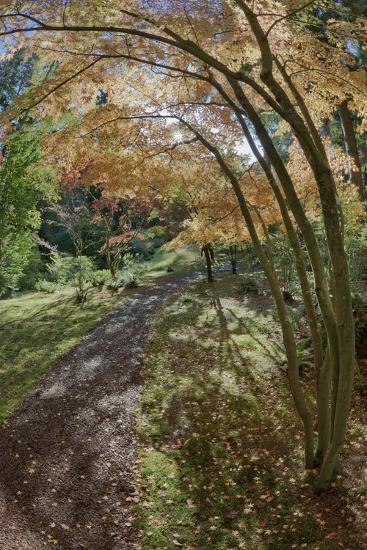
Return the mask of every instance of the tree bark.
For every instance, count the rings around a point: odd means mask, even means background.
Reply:
[[[313,136],[294,107],[285,90],[273,76],[273,58],[267,37],[258,20],[247,3],[241,0],[235,0],[246,16],[256,39],[261,53],[261,79],[272,95],[269,102],[274,108],[290,125],[308,161],[317,182],[333,276],[338,282],[333,300],[334,304],[330,304],[327,285],[325,285],[326,278],[322,276],[322,286],[316,285],[316,289],[322,300],[320,306],[327,304],[327,317],[323,314],[326,327],[337,331],[334,338],[328,333],[330,356],[333,367],[338,369],[338,382],[333,435],[331,444],[326,454],[321,470],[318,484],[319,488],[325,487],[331,480],[340,449],[345,438],[347,420],[349,415],[353,380],[354,348],[354,325],[348,264],[344,247],[343,228],[343,218],[332,172],[323,146],[316,146]],[[256,133],[273,164],[282,184],[291,208],[303,234],[309,251],[311,261],[319,256],[317,263],[313,265],[315,275],[315,269],[323,271],[322,260],[312,229],[305,218],[305,214],[289,177],[281,162],[273,144],[255,110],[247,99],[236,79],[228,78],[237,97],[255,127]]]
[[[267,37],[255,15],[246,2],[242,0],[235,1],[241,7],[252,29],[260,49],[262,67],[260,77],[263,82],[275,99],[270,101],[277,111],[290,125],[307,159],[315,177],[318,187],[328,247],[332,268],[332,278],[339,283],[335,287],[333,299],[337,324],[337,354],[334,358],[338,367],[338,381],[335,416],[332,420],[334,426],[331,444],[327,452],[321,468],[318,484],[318,488],[324,488],[331,480],[341,447],[345,438],[347,420],[349,415],[353,381],[355,348],[354,339],[354,325],[348,264],[344,247],[343,224],[343,217],[333,175],[323,146],[316,146],[314,138],[293,105],[285,90],[273,76],[273,57]],[[329,339],[330,350],[334,348],[334,342]]]
[[[342,127],[346,154],[349,156],[349,181],[358,187],[360,198],[362,201],[365,199],[364,184],[362,173],[362,170],[356,135],[353,123],[353,119],[348,105],[348,101],[344,100],[340,105],[338,109]]]
[[[229,248],[230,261],[231,263],[232,274],[236,275],[237,273],[237,245],[231,245]]]
[[[207,277],[208,283],[210,283],[214,282],[212,266],[213,252],[211,246],[212,245],[207,244],[202,247],[202,253],[205,257],[207,273]]]

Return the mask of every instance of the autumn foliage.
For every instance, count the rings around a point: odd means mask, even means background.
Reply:
[[[114,1],[106,3],[90,0],[80,3],[52,1],[35,3],[0,1],[3,48],[9,55],[22,46],[37,54],[46,73],[0,117],[6,129],[13,120],[31,115],[40,118],[69,110],[69,120],[44,141],[43,156],[57,163],[66,181],[78,178],[86,185],[103,186],[105,202],[96,215],[104,217],[116,213],[108,198],[138,197],[144,201],[179,201],[188,215],[180,233],[170,246],[194,242],[204,246],[214,242],[232,244],[252,241],[263,268],[277,309],[287,357],[290,389],[304,429],[306,468],[319,468],[318,489],[326,488],[335,473],[345,437],[351,401],[354,368],[354,324],[348,262],[345,250],[343,205],[355,205],[357,218],[364,213],[359,200],[364,198],[364,189],[352,153],[335,148],[325,136],[324,121],[342,106],[357,113],[358,129],[365,132],[367,117],[365,68],[356,63],[352,48],[364,42],[367,21],[340,8],[338,17],[326,17],[336,3],[263,0],[255,3],[244,0],[213,1]],[[276,224],[287,236],[294,258],[314,349],[316,411],[318,431],[315,436],[313,414],[305,398],[299,376],[295,333],[269,246],[265,246],[269,224]],[[120,223],[120,233],[107,235],[104,251],[125,245],[132,235],[127,221]],[[316,220],[322,225],[328,268],[314,226]],[[281,148],[282,139],[290,141],[287,155]]]

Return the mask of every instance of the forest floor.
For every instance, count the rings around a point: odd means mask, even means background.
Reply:
[[[190,282],[185,274],[171,276],[113,299],[123,300],[50,369],[36,389],[0,427],[0,549],[5,550],[41,550],[55,547],[64,550],[177,550],[253,550],[313,549],[366,549],[367,481],[366,400],[360,390],[356,390],[348,437],[342,460],[346,470],[327,493],[317,497],[303,476],[301,431],[288,390],[280,330],[267,295],[244,292],[240,277],[216,273],[216,283]],[[6,320],[6,331],[14,348],[25,342],[21,358],[35,352],[34,363],[44,360],[44,370],[62,350],[59,332],[65,327],[67,350],[95,321],[92,309],[108,305],[95,301],[91,311],[77,314],[61,303],[51,307],[45,296],[37,315],[24,317],[24,334],[19,331],[22,316],[14,298],[14,310]],[[312,372],[304,372],[301,381],[313,408]],[[11,370],[11,348],[5,353]],[[49,315],[49,324],[40,321]]]
[[[161,280],[159,285],[149,286],[125,293],[124,301],[108,314],[75,346],[51,367],[38,386],[0,427],[0,549],[5,550],[37,550],[58,547],[64,550],[131,550],[137,531],[132,525],[131,507],[137,499],[135,483],[135,414],[141,382],[140,371],[150,324],[159,306],[168,295],[178,289],[187,279],[182,275]],[[33,334],[29,336],[29,347],[33,336],[36,348],[39,335],[36,317]],[[80,319],[72,317],[69,321],[72,328]],[[50,323],[49,344],[52,349],[52,323]],[[46,345],[48,335],[41,333]]]
[[[269,297],[241,292],[240,278],[223,273],[212,286],[202,282],[192,283],[179,294],[168,299],[155,318],[146,352],[139,426],[140,454],[140,498],[136,512],[142,550],[232,550],[236,549],[257,550],[311,549],[330,550],[340,548],[352,550],[367,549],[367,478],[366,399],[358,389],[355,394],[347,444],[341,457],[346,470],[325,494],[317,497],[306,480],[302,464],[302,431],[294,410],[287,383],[280,330]],[[314,409],[312,373],[306,370],[301,379],[310,404]]]
[[[22,400],[35,386],[51,365],[81,339],[106,312],[123,300],[123,294],[112,295],[108,292],[92,289],[89,293],[87,302],[82,307],[75,304],[75,288],[63,287],[54,293],[34,292],[23,293],[13,298],[0,301],[0,422],[12,413]]]
[[[13,412],[22,400],[36,385],[52,364],[61,356],[70,350],[95,324],[102,316],[123,300],[130,291],[120,291],[113,295],[107,290],[90,289],[84,306],[75,304],[75,287],[61,286],[54,293],[38,292],[25,292],[17,294],[12,298],[0,300],[0,423]],[[195,271],[200,265],[200,257],[196,247],[185,247],[174,251],[158,251],[146,265],[146,279],[143,284],[151,284],[155,280],[175,276],[182,273]],[[167,270],[173,271],[168,275]]]

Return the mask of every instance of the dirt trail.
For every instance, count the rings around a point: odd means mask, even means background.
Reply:
[[[131,507],[135,494],[134,480],[135,450],[135,408],[138,402],[141,380],[140,373],[149,326],[162,300],[189,280],[186,275],[161,282],[153,287],[140,289],[132,294],[102,320],[67,354],[54,365],[40,384],[0,429],[0,550],[37,550],[47,548],[102,550],[132,550],[137,536],[131,524]]]

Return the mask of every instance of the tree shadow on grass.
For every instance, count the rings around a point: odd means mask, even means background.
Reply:
[[[73,296],[65,292],[60,296],[40,294],[41,303],[37,303],[38,293],[17,298],[16,312],[9,307],[10,315],[17,315],[14,324],[4,324],[0,332],[1,337],[0,350],[0,421],[11,413],[22,398],[29,392],[45,373],[51,363],[67,351],[88,331],[105,312],[121,299],[121,296],[111,297],[94,292],[84,307],[75,305]],[[33,314],[21,316],[22,311],[29,313],[33,308]],[[48,302],[41,306],[42,300]],[[4,303],[4,312],[8,308]]]
[[[161,287],[137,291],[96,325],[94,329],[51,368],[47,376],[11,417],[0,427],[0,506],[2,511],[0,525],[0,546],[3,550],[52,548],[55,544],[64,550],[130,550],[136,538],[135,530],[131,524],[131,501],[134,497],[135,467],[135,412],[141,381],[140,372],[149,325],[162,299],[181,284],[179,280],[164,283]]]
[[[155,438],[149,440],[149,430],[145,434],[145,445],[151,444],[166,457],[176,462],[182,495],[188,495],[192,514],[190,530],[175,524],[175,517],[170,518],[170,506],[166,507],[159,521],[170,523],[181,537],[179,540],[202,550],[220,550],[232,548],[259,548],[278,550],[290,548],[333,548],[345,544],[345,548],[363,548],[363,542],[355,536],[349,522],[353,523],[353,515],[349,509],[344,516],[349,518],[340,531],[340,511],[344,506],[347,511],[348,496],[346,490],[341,487],[321,497],[316,497],[309,486],[302,483],[302,452],[299,426],[284,376],[274,369],[274,378],[262,378],[253,373],[254,366],[233,337],[234,332],[245,331],[254,341],[258,354],[274,362],[281,350],[274,342],[268,345],[258,335],[258,330],[230,310],[231,316],[239,322],[236,329],[231,328],[220,296],[216,294],[211,299],[219,321],[213,328],[213,334],[218,336],[215,349],[203,347],[203,340],[209,336],[198,320],[201,310],[197,303],[181,314],[176,314],[161,322],[158,327],[160,348],[164,347],[165,353],[160,355],[158,390],[142,408],[144,417],[155,424],[150,430]],[[172,402],[172,394],[181,401],[181,414],[176,416],[176,424],[168,431],[163,412],[167,403]],[[187,327],[196,327],[197,337],[187,342],[171,342],[167,336],[172,330],[184,332]],[[148,377],[153,385],[155,373],[150,369],[148,356]],[[149,549],[160,548],[159,544],[149,540]],[[158,358],[154,342],[149,354]],[[166,382],[166,391],[162,389],[162,377]],[[163,540],[171,550],[169,538]]]
[[[46,303],[46,305],[37,310],[29,316],[20,318],[16,318],[12,320],[6,322],[0,325],[0,331],[7,329],[15,325],[21,325],[28,322],[33,321],[38,318],[43,316],[45,314],[50,311],[50,305]],[[63,296],[60,300],[54,301],[52,303],[52,308],[57,307],[66,303],[70,303],[73,301],[73,297],[66,298],[68,297]]]

